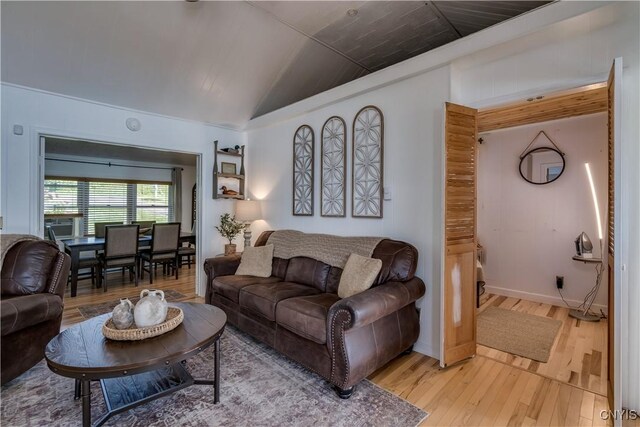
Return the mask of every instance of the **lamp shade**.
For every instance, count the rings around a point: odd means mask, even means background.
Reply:
[[[260,219],[262,215],[260,203],[259,201],[249,200],[238,200],[236,203],[236,207],[235,216],[236,220],[243,222],[251,222]]]

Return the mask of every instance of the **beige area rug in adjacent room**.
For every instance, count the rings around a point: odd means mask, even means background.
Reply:
[[[541,362],[548,362],[551,349],[562,323],[560,320],[528,314],[497,307],[489,307],[477,317],[477,343],[489,347],[520,356]]]

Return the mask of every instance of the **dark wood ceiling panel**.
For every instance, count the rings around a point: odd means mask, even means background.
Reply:
[[[358,14],[352,18],[346,14],[340,19],[317,32],[314,37],[352,58],[366,67],[369,71],[376,71],[459,38],[424,2],[403,1],[395,2],[383,2],[371,1],[358,8]]]
[[[458,31],[464,36],[496,24],[551,2],[549,1],[436,1],[432,2]]]

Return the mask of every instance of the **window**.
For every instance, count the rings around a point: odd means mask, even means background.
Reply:
[[[94,235],[96,222],[117,222],[128,223],[132,221],[145,221],[168,222],[173,220],[172,186],[167,183],[108,182],[97,180],[82,180],[46,178],[44,188],[44,214],[83,214],[84,235]]]
[[[165,184],[135,184],[136,188],[136,204],[135,215],[137,221],[146,221],[167,222],[173,218],[172,211],[170,204],[170,186]]]
[[[95,182],[81,182],[80,186],[85,188],[86,194],[84,198],[87,202],[82,204],[85,221],[84,220],[85,233],[94,235],[95,231],[95,222],[117,222],[124,223],[135,219],[128,216],[128,208],[131,204],[130,186],[135,185],[126,183],[114,182]]]
[[[78,182],[73,180],[47,179],[44,186],[44,206],[45,214],[75,214],[79,213],[78,200]]]

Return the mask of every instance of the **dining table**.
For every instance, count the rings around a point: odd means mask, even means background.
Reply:
[[[80,253],[87,251],[95,251],[104,250],[105,242],[105,237],[86,236],[60,240],[63,243],[65,252],[70,255],[71,261],[71,274],[70,293],[71,297],[77,296],[77,288]],[[179,240],[180,243],[187,243],[196,244],[196,235],[193,233],[181,232]],[[152,241],[152,235],[139,235],[139,246],[150,246]]]

